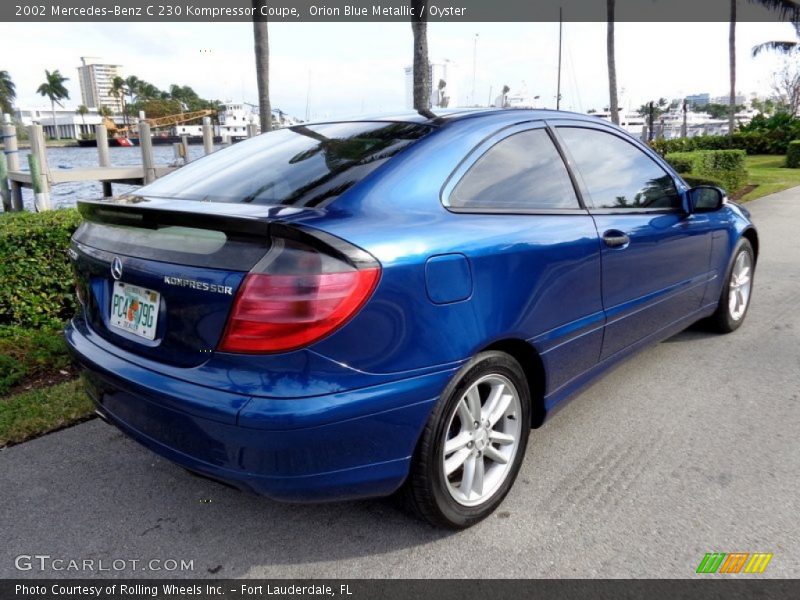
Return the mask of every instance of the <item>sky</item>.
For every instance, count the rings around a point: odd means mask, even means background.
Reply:
[[[253,102],[257,99],[251,23],[0,23],[1,68],[9,71],[17,87],[18,105],[47,106],[47,101],[35,93],[47,70],[59,69],[68,78],[69,106],[81,104],[77,70],[81,56],[101,57],[104,62],[122,65],[123,75],[133,74],[164,89],[173,83],[191,86],[204,98]],[[273,23],[269,25],[271,61],[271,104],[294,117],[314,119],[406,109],[404,69],[412,61],[412,37],[409,23]],[[448,58],[458,68],[452,86],[457,92],[456,105],[470,104],[474,76],[475,102],[485,104],[505,86],[539,97],[538,106],[555,107],[558,42],[558,23],[429,23],[429,58],[435,62]],[[705,91],[717,97],[728,93],[728,23],[617,23],[616,28],[617,69],[621,108],[634,110],[647,101],[664,97],[671,99]],[[565,23],[562,80],[562,109],[584,111],[607,107],[606,23]],[[769,96],[773,74],[783,59],[766,53],[752,59],[751,46],[767,40],[795,39],[794,29],[787,23],[738,23],[737,30],[738,91]]]

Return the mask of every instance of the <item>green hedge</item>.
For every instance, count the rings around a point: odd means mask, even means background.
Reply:
[[[710,178],[719,181],[722,187],[732,194],[742,188],[747,181],[747,174],[745,161],[746,153],[741,150],[705,150],[692,152],[679,152],[668,154],[665,158],[679,172],[706,179]]]
[[[748,155],[764,154],[781,155],[786,154],[789,143],[800,136],[798,132],[793,129],[775,129],[766,131],[743,131],[735,132],[733,136],[698,136],[686,138],[664,139],[658,139],[650,142],[651,147],[662,156],[676,152],[687,152],[699,150],[744,150]]]
[[[74,314],[76,307],[74,296],[74,279],[66,251],[72,234],[79,224],[81,219],[77,211],[72,208],[38,213],[16,213],[0,214],[0,325],[13,325],[38,328],[59,327]]]
[[[678,173],[683,174],[691,173],[694,163],[694,153],[688,152],[676,152],[669,154],[665,157],[666,159]]]
[[[694,187],[704,185],[708,185],[723,188],[725,187],[722,181],[718,179],[710,177],[703,177],[691,175],[682,175],[682,177],[689,186]]]
[[[789,143],[787,151],[786,162],[786,166],[790,168],[796,168],[800,167],[800,140],[796,140]]]

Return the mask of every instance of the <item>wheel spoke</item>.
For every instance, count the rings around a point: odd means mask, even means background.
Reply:
[[[484,450],[484,453],[486,457],[495,462],[501,464],[505,464],[509,461],[505,456],[492,446],[488,445]]]
[[[481,417],[481,409],[480,394],[477,385],[468,391],[466,396],[470,413],[474,421],[480,421]]]
[[[498,402],[499,402],[505,391],[505,384],[499,383],[492,387],[482,411],[482,417],[487,418],[493,411]]]
[[[493,427],[505,413],[513,399],[512,394],[503,394],[500,398],[488,418],[490,427]]]
[[[462,448],[445,461],[445,474],[448,476],[457,470],[471,455],[471,451],[466,448]],[[466,465],[465,470],[466,472]]]
[[[514,444],[515,439],[513,436],[503,432],[492,430],[489,434],[489,439],[493,442],[502,445]]]
[[[484,469],[485,471],[483,456],[478,456],[475,460],[475,471],[474,480],[472,485],[472,489],[478,497],[483,494],[484,480]]]
[[[468,430],[470,431],[474,429],[474,420],[467,405],[466,401],[463,397],[459,402],[457,406],[457,410],[458,416],[461,422],[462,430]]]
[[[476,469],[477,458],[469,452],[469,456],[464,465],[461,483],[459,488],[462,494],[468,499],[473,488]]]
[[[749,280],[750,272],[750,267],[745,265],[738,274],[737,279],[739,286],[746,284]]]
[[[445,442],[445,457],[465,447],[471,439],[471,437],[468,431],[463,431]]]

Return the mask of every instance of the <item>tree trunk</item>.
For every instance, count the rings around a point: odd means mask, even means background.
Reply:
[[[736,0],[731,0],[730,10],[729,49],[730,81],[729,114],[729,136],[733,135],[735,127],[735,107],[736,85],[736,36],[735,38],[736,29],[737,11]]]
[[[413,108],[429,118],[434,114],[430,111],[430,96],[431,92],[430,85],[430,66],[428,58],[427,29],[427,15],[426,0],[412,0],[412,8],[413,12],[411,24],[414,42],[413,67]]]
[[[608,70],[610,101],[609,108],[611,119],[614,124],[619,125],[620,121],[617,92],[617,80],[615,60],[615,30],[614,26],[615,20],[615,0],[607,0],[607,52]]]
[[[53,122],[54,131],[54,135],[55,139],[60,139],[60,137],[56,120],[55,109],[54,107],[55,103],[53,99],[51,97],[51,111]]]
[[[262,133],[272,130],[272,118],[269,94],[269,53],[268,26],[266,17],[260,16],[261,7],[266,5],[266,0],[251,0],[255,10],[253,19],[254,35],[254,47],[256,63],[259,109],[260,124]]]

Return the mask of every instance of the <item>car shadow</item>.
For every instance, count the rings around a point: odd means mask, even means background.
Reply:
[[[13,556],[30,548],[47,548],[50,554],[70,557],[80,547],[80,556],[151,559],[167,557],[194,561],[192,571],[168,573],[170,577],[204,577],[281,576],[291,564],[294,573],[312,577],[317,564],[393,554],[402,549],[425,545],[458,534],[433,527],[403,512],[396,497],[324,504],[283,504],[200,477],[156,456],[101,420],[97,419],[5,450],[1,456],[4,484],[0,499],[6,506],[37,506],[37,511],[17,511],[5,548],[0,553],[0,564],[13,564]],[[147,577],[153,573],[125,569],[110,576]],[[20,576],[17,572],[5,574],[2,566],[0,577]]]
[[[663,341],[662,343],[672,343],[691,342],[703,339],[718,337],[719,333],[714,331],[713,327],[704,319],[695,323],[682,331]]]

